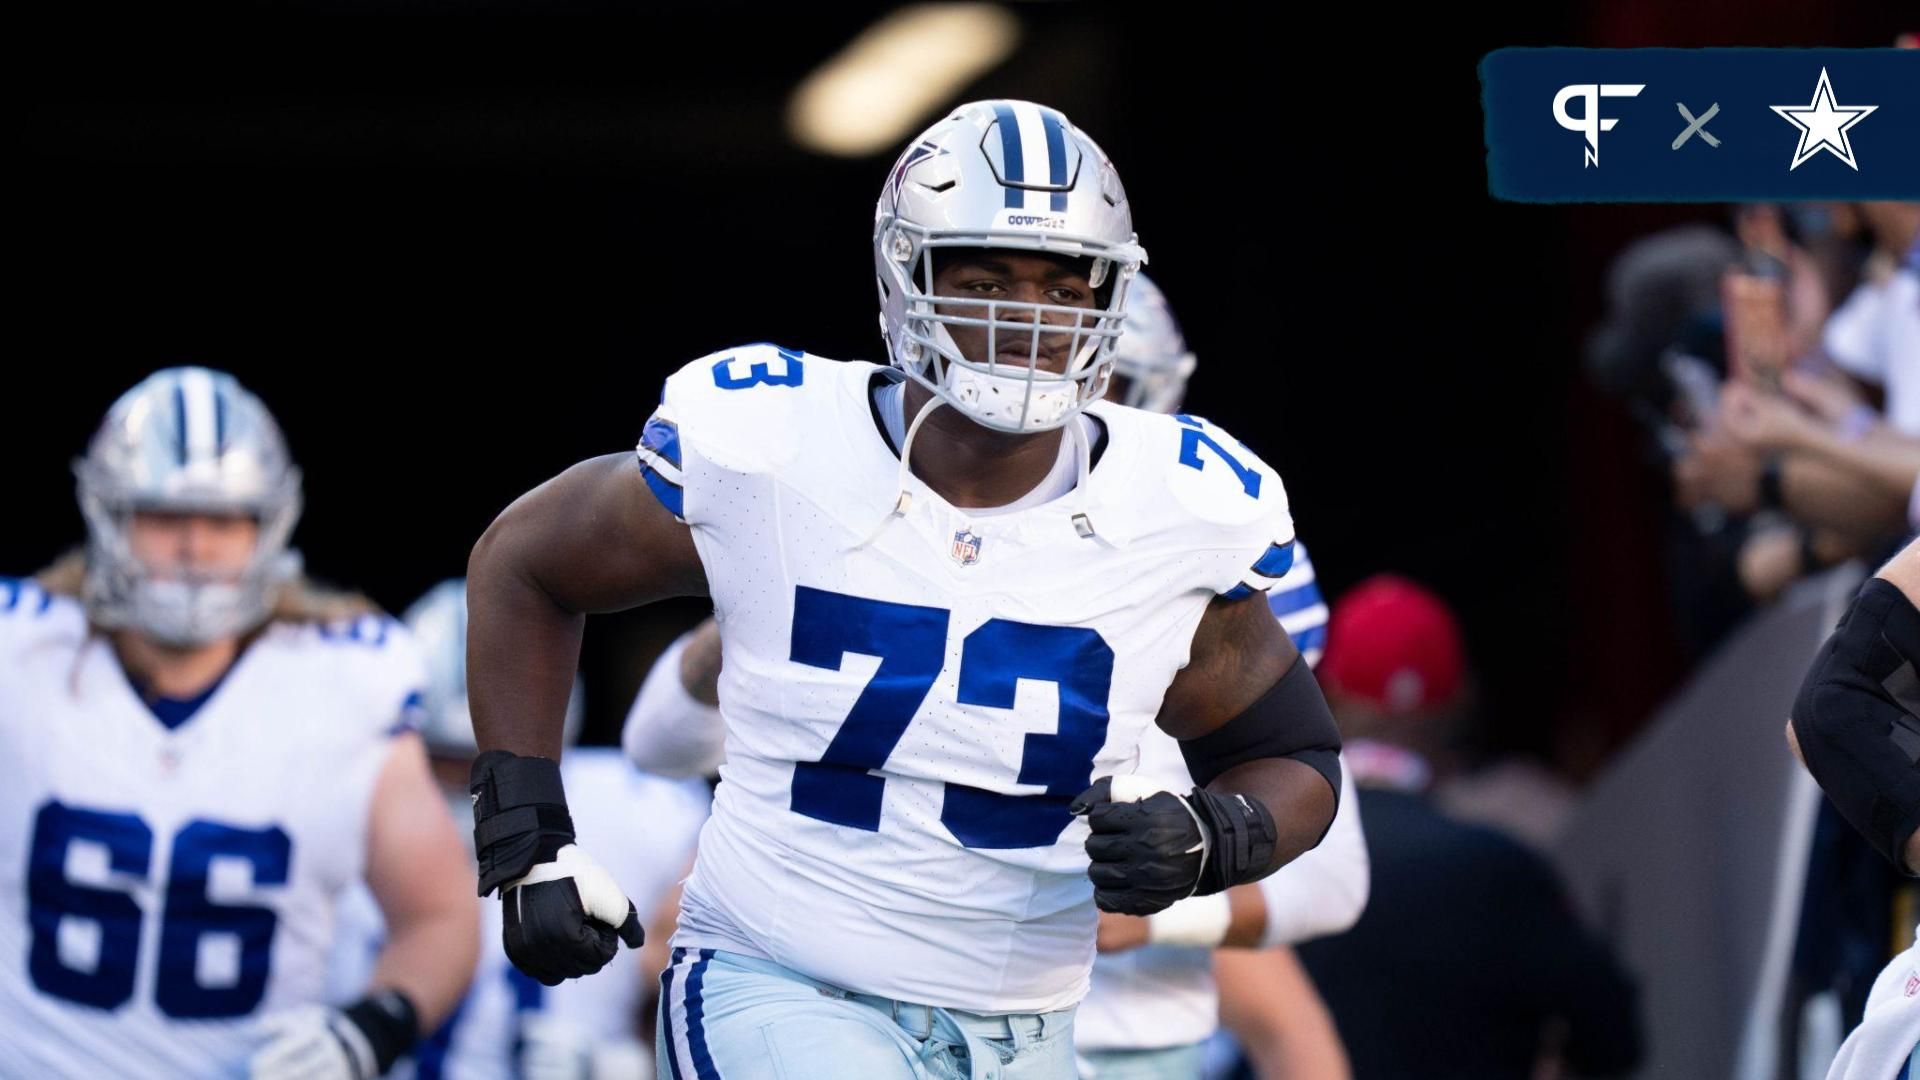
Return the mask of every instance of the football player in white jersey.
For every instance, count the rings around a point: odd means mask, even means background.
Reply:
[[[1279,477],[1217,426],[1103,403],[1131,280],[1143,261],[1119,178],[1099,147],[1050,108],[1000,100],[961,106],[903,152],[880,197],[873,239],[890,367],[835,361],[767,344],[715,353],[670,377],[636,455],[589,459],[525,496],[494,521],[470,559],[469,688],[480,753],[473,775],[482,892],[503,891],[508,956],[543,982],[589,973],[641,934],[631,902],[574,840],[554,756],[584,615],[683,594],[712,598],[724,645],[728,760],[684,895],[672,966],[663,976],[662,1068],[678,1077],[1073,1076],[1072,1016],[1091,969],[1096,907],[1140,915],[1263,877],[1320,841],[1338,804],[1338,734],[1315,681],[1261,596],[1291,565],[1293,529]],[[1154,722],[1177,739],[1198,786],[1182,795],[1134,778],[1144,731]]]
[[[483,912],[483,947],[471,989],[447,1021],[392,1072],[421,1080],[523,1077],[527,1080],[645,1080],[653,1075],[653,1052],[641,1043],[641,1024],[658,973],[629,956],[587,977],[549,989],[511,967],[499,947],[499,905],[487,903]],[[644,907],[655,903],[675,886],[687,866],[709,799],[708,785],[697,780],[672,780],[640,773],[616,749],[572,747],[585,711],[577,682],[567,710],[563,775],[576,828],[608,866],[623,889]],[[467,706],[465,581],[456,579],[436,584],[402,616],[427,657],[422,731],[436,778],[456,821],[471,825],[471,804],[465,781],[476,750]],[[362,982],[385,933],[372,899],[360,894],[350,908],[356,929],[336,959],[335,976],[350,985]],[[649,823],[643,832],[628,828],[632,820]]]
[[[461,843],[430,776],[413,722],[423,671],[406,631],[359,599],[322,593],[305,582],[287,542],[300,510],[300,479],[271,414],[229,375],[193,367],[160,370],[115,402],[76,468],[89,543],[33,581],[13,581],[0,590],[0,755],[8,764],[0,815],[0,1075],[27,1077],[253,1077],[352,1080],[376,1075],[445,1014],[466,987],[478,943],[477,911],[461,890]],[[364,879],[395,930],[358,998],[328,1004],[324,983],[338,897]]]
[[[1082,1077],[1192,1078],[1200,1075],[1203,1043],[1224,1011],[1252,1033],[1280,1031],[1293,1048],[1316,1037],[1327,1045],[1306,1048],[1319,1062],[1341,1054],[1330,1024],[1304,1033],[1287,1026],[1307,1011],[1275,986],[1312,994],[1310,982],[1289,977],[1284,956],[1237,957],[1233,989],[1245,988],[1245,999],[1217,1008],[1208,948],[1221,945],[1267,948],[1345,930],[1357,919],[1365,902],[1369,871],[1356,800],[1342,800],[1328,835],[1318,847],[1259,883],[1183,901],[1146,919],[1103,912],[1091,988],[1075,1019]],[[725,723],[716,702],[722,655],[718,625],[710,618],[672,643],[650,670],[623,726],[623,749],[641,769],[679,776],[713,775],[724,760]],[[1130,291],[1108,399],[1165,414],[1178,411],[1197,363],[1161,290],[1142,272]],[[1309,664],[1316,663],[1324,644],[1328,614],[1303,543],[1296,539],[1294,562],[1268,595],[1270,607]],[[1150,730],[1144,735],[1141,771],[1168,786],[1192,785],[1174,739]]]

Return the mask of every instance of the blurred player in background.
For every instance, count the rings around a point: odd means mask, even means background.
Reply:
[[[423,672],[409,633],[360,598],[321,591],[306,580],[287,542],[301,511],[301,482],[272,415],[229,375],[191,366],[158,371],[116,401],[76,468],[89,543],[33,580],[0,585],[0,755],[8,764],[0,805],[0,1074],[23,1077],[253,1077],[360,1080],[379,1074],[451,1009],[469,982],[479,936],[458,838],[414,731]],[[392,930],[370,975],[338,1006],[324,995],[338,898],[363,880]]]
[[[644,952],[612,964],[593,975],[549,989],[512,967],[499,947],[500,906],[481,903],[483,945],[472,987],[450,1017],[393,1074],[420,1080],[523,1077],[529,1080],[643,1080],[653,1075],[652,1049],[641,1038],[650,1030],[657,969],[644,970]],[[564,738],[569,746],[562,769],[576,826],[595,848],[627,894],[643,904],[656,904],[686,870],[710,795],[703,782],[664,780],[637,772],[615,749],[573,747],[585,708],[577,682],[569,702]],[[427,675],[422,732],[441,794],[456,820],[470,828],[473,807],[465,786],[475,749],[466,691],[466,604],[464,579],[440,582],[403,615],[427,657]],[[343,907],[342,949],[334,973],[349,985],[362,980],[385,935],[373,898],[361,890]],[[630,828],[633,822],[646,822],[643,833]]]
[[[575,841],[553,757],[584,615],[678,595],[712,596],[723,640],[729,759],[683,900],[673,965],[664,976],[662,1067],[699,1076],[883,1077],[997,1073],[1008,1080],[1073,1077],[1072,1010],[1086,989],[1098,908],[1141,915],[1266,876],[1320,841],[1338,804],[1338,734],[1312,676],[1261,597],[1291,565],[1293,529],[1279,477],[1218,427],[1103,403],[1129,284],[1142,263],[1123,186],[1101,149],[1056,112],[1023,101],[961,105],[904,150],[876,206],[873,246],[891,367],[837,362],[766,344],[714,354],[671,376],[635,459],[619,455],[583,462],[515,503],[491,525],[470,559],[469,675],[479,745],[474,777],[482,891],[504,890],[508,955],[547,983],[595,970],[640,936],[634,907]],[[1198,786],[1183,796],[1131,776],[1143,732],[1154,722],[1179,740]]]
[[[1366,853],[1355,800],[1343,800],[1328,835],[1317,848],[1259,883],[1182,901],[1148,918],[1102,912],[1091,988],[1076,1017],[1076,1041],[1085,1078],[1190,1078],[1200,1075],[1203,1045],[1223,1012],[1239,1021],[1237,1033],[1269,1075],[1309,1075],[1299,1061],[1343,1060],[1330,1025],[1302,1030],[1299,1023],[1325,1011],[1290,956],[1252,952],[1230,960],[1229,986],[1246,991],[1241,1001],[1217,1004],[1209,947],[1268,948],[1346,929],[1358,918],[1367,894]],[[725,724],[717,704],[721,651],[719,628],[711,617],[673,643],[651,668],[625,724],[621,741],[640,768],[670,775],[715,775],[725,757]],[[1131,406],[1168,414],[1178,411],[1196,364],[1162,291],[1141,273],[1129,293],[1122,335],[1114,347],[1115,371],[1107,397]],[[1328,615],[1303,544],[1296,540],[1294,562],[1269,595],[1269,605],[1309,664],[1318,662]],[[1192,786],[1176,740],[1154,730],[1143,737],[1139,773],[1172,790]]]

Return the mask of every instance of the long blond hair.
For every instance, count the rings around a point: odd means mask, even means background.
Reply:
[[[378,606],[362,594],[323,585],[302,574],[280,588],[270,609],[269,622],[300,624],[330,623],[380,613]],[[49,593],[83,600],[86,571],[85,549],[77,547],[66,552],[34,576],[36,582]]]

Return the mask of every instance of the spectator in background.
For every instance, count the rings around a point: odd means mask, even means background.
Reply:
[[[1920,274],[1914,269],[1920,250],[1920,202],[1869,202],[1856,205],[1874,240],[1874,248],[1864,264],[1861,283],[1825,323],[1821,341],[1826,356],[1843,371],[1864,382],[1885,389],[1885,414],[1891,426],[1909,436],[1920,436]]]
[[[1299,946],[1298,953],[1325,999],[1345,1040],[1356,1079],[1420,1077],[1529,1078],[1543,1061],[1557,1060],[1584,1075],[1617,1075],[1635,1067],[1641,1043],[1634,988],[1606,948],[1574,918],[1556,874],[1542,857],[1491,829],[1457,822],[1433,807],[1428,794],[1437,776],[1451,766],[1452,731],[1464,683],[1464,652],[1454,617],[1437,597],[1410,581],[1383,575],[1363,582],[1334,606],[1321,678],[1341,726],[1366,825],[1374,882],[1370,904],[1351,932]]]
[[[1676,501],[1699,521],[1731,514],[1739,523],[1732,569],[1750,602],[1767,603],[1797,577],[1850,557],[1879,554],[1905,529],[1920,462],[1920,283],[1912,266],[1920,221],[1920,203],[1837,204],[1825,215],[1829,224],[1855,221],[1871,244],[1848,263],[1832,236],[1817,237],[1824,257],[1809,257],[1763,216],[1743,215],[1740,233],[1748,255],[1726,277],[1722,292],[1727,384],[1693,394],[1693,425],[1672,465]],[[1826,315],[1824,298],[1855,277],[1859,281],[1839,309]],[[1884,391],[1888,411],[1884,417],[1869,404],[1856,377]],[[1807,332],[1818,315],[1818,333]]]
[[[1677,494],[1686,505],[1715,504],[1732,513],[1770,513],[1780,520],[1753,529],[1740,554],[1740,579],[1755,601],[1768,602],[1795,578],[1847,556],[1877,554],[1920,521],[1920,268],[1920,203],[1862,203],[1855,208],[1875,240],[1859,285],[1824,325],[1823,350],[1836,369],[1824,371],[1814,363],[1776,372],[1760,371],[1726,386],[1709,429],[1695,440],[1695,453],[1676,464]],[[1873,408],[1842,371],[1882,387],[1888,408],[1884,415]]]

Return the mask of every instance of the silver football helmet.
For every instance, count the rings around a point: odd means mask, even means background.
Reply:
[[[86,455],[75,462],[79,501],[88,532],[84,598],[91,620],[102,627],[133,629],[165,643],[189,646],[248,631],[266,621],[281,587],[300,573],[300,558],[287,545],[302,508],[301,475],[288,454],[280,429],[265,406],[228,374],[198,367],[179,367],[154,372],[116,401],[93,437]],[[202,575],[189,568],[150,569],[134,554],[129,540],[133,513],[153,510],[180,513],[245,514],[258,522],[258,538],[253,554],[237,577]]]
[[[1129,292],[1123,332],[1114,350],[1115,377],[1126,380],[1120,400],[1127,405],[1158,413],[1175,413],[1183,399],[1188,381],[1198,362],[1187,346],[1165,296],[1144,272],[1137,275]]]
[[[467,610],[465,579],[449,579],[430,588],[401,617],[415,637],[425,656],[428,675],[421,702],[426,715],[420,732],[430,752],[446,757],[471,757],[478,753],[469,710],[466,678]],[[564,744],[571,745],[576,741],[584,715],[584,701],[579,682],[576,678],[569,700],[563,732]]]
[[[1105,393],[1113,370],[1112,349],[1121,331],[1130,284],[1147,256],[1135,237],[1124,187],[1104,151],[1056,110],[1022,101],[1000,100],[963,104],[908,145],[892,170],[877,204],[874,243],[881,327],[892,362],[946,403],[984,426],[1013,433],[1059,428]],[[996,248],[1087,257],[1099,305],[1090,309],[1055,304],[944,297],[934,297],[935,260],[942,249]],[[1067,367],[1059,374],[1040,367],[1042,330],[1048,336],[1071,335]],[[973,360],[962,355],[947,329],[954,325],[988,330],[987,356]],[[1025,363],[1000,360],[999,345],[1009,333],[1027,342]]]

